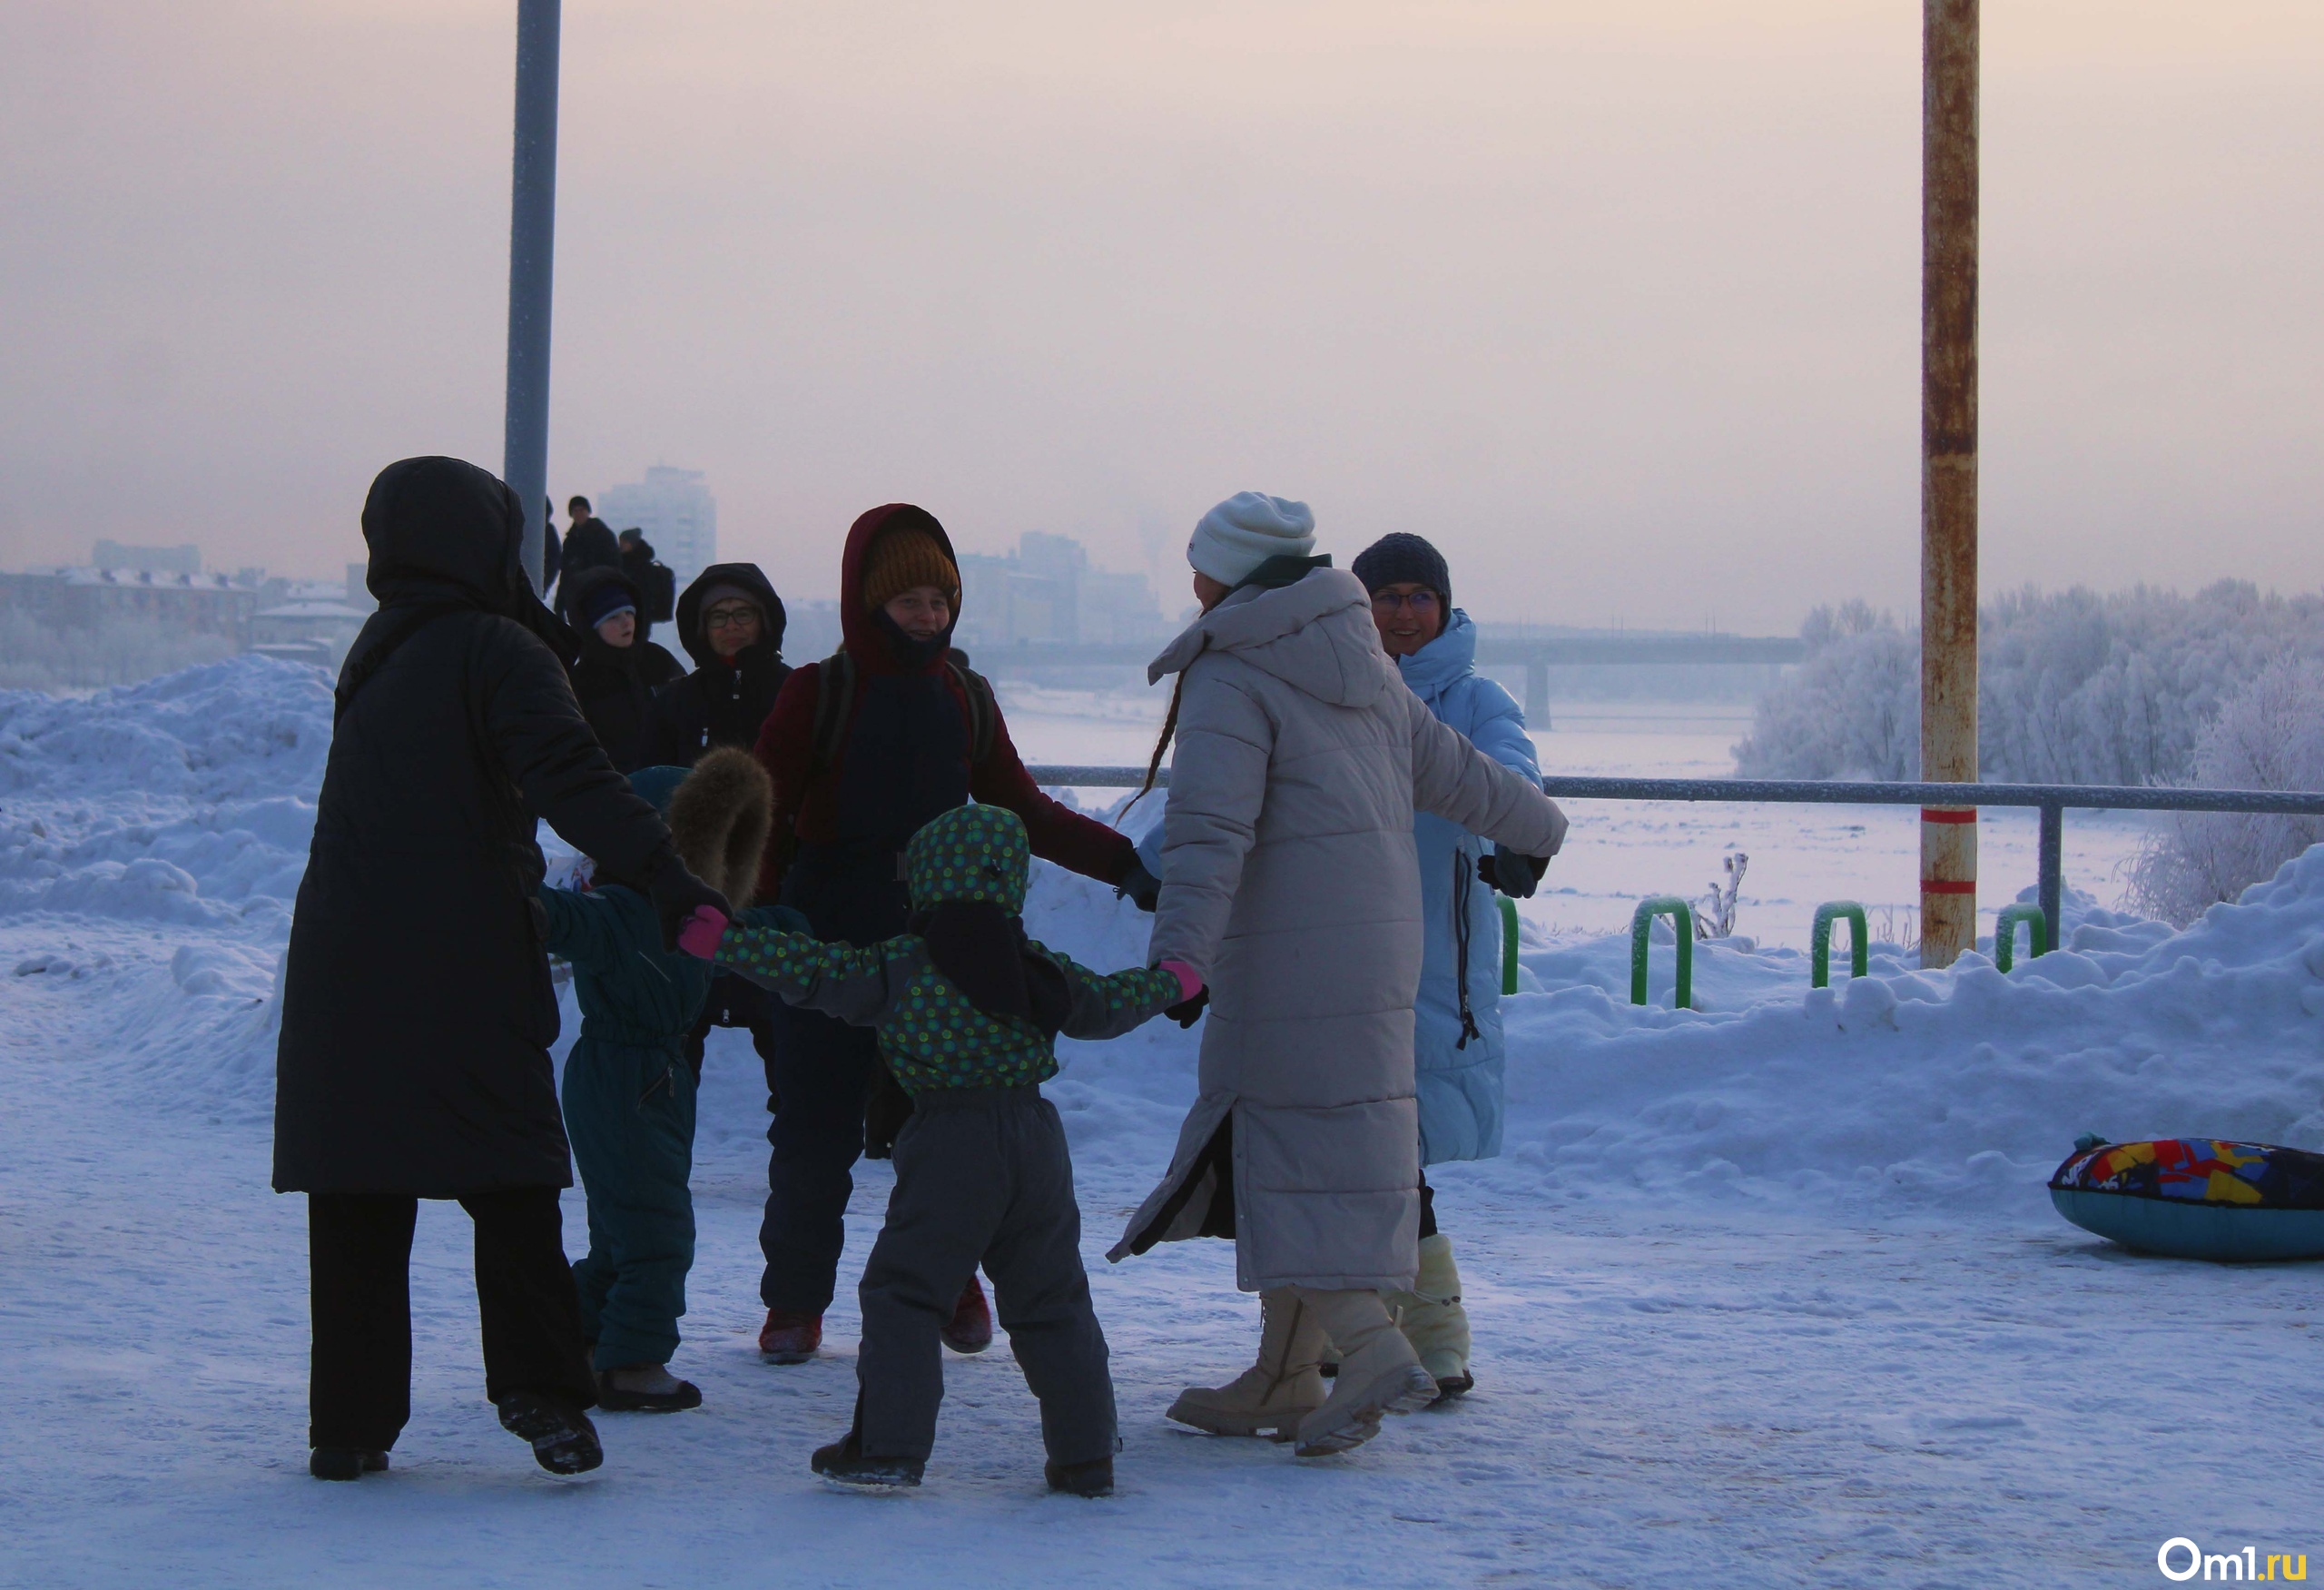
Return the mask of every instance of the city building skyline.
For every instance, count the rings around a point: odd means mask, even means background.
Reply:
[[[717,562],[716,502],[707,487],[705,471],[655,464],[645,469],[644,480],[606,486],[593,500],[596,517],[617,532],[632,528],[640,529],[661,562],[671,569],[681,589],[707,566]]]
[[[960,622],[955,637],[962,647],[1142,642],[1165,638],[1167,623],[1146,575],[1092,568],[1086,546],[1071,536],[1029,529],[1020,534],[1017,548],[1002,554],[958,552],[962,586]]]

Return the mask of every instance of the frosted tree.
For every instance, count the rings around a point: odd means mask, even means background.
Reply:
[[[2107,596],[2079,588],[2044,595],[2030,588],[2001,596],[1980,610],[1980,765],[1987,778],[2029,782],[2140,785],[2189,776],[2200,737],[2223,701],[2277,656],[2324,659],[2324,596],[2263,596],[2249,583],[2229,581],[2190,597],[2144,587]],[[1809,654],[1802,665],[1758,702],[1752,735],[1734,748],[1744,776],[1911,778],[1917,775],[1917,637],[1857,602],[1813,613],[1801,631]]]
[[[2283,864],[2324,838],[2324,817],[2174,812],[2159,822],[2132,867],[2128,897],[2132,907],[2183,927],[2214,904],[2234,900],[2249,886],[2271,877]],[[2272,790],[2324,790],[2324,664],[2286,657],[2270,661],[2240,692],[2231,696],[2200,735],[2191,784],[2199,787]]]
[[[1747,777],[1899,779],[1914,777],[1917,765],[1917,638],[1899,629],[1890,613],[1876,613],[1861,600],[1812,611],[1801,631],[1808,654],[1800,667],[1758,703],[1752,735],[1734,748],[1739,775]]]

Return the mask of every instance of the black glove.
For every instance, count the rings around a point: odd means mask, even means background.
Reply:
[[[694,876],[673,849],[665,852],[653,867],[648,891],[659,921],[665,952],[676,951],[679,932],[685,920],[698,906],[708,905],[731,917],[733,909],[724,896]]]
[[[1157,909],[1160,883],[1147,869],[1141,860],[1133,855],[1128,869],[1117,882],[1116,890],[1118,897],[1127,897],[1140,910],[1151,914]]]
[[[1209,1003],[1210,994],[1206,984],[1196,993],[1194,996],[1175,1005],[1166,1008],[1163,1014],[1174,1020],[1183,1028],[1191,1028],[1201,1017]]]
[[[1477,874],[1487,885],[1512,898],[1531,898],[1549,864],[1549,857],[1536,858],[1504,850],[1482,855],[1477,864]]]

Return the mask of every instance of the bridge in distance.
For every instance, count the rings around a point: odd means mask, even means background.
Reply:
[[[1805,657],[1804,643],[1797,637],[1760,637],[1714,634],[1694,635],[1544,637],[1497,636],[1488,631],[1479,637],[1477,654],[1480,664],[1525,668],[1527,716],[1537,726],[1547,727],[1550,713],[1548,670],[1552,667],[1796,664]],[[1144,668],[1159,649],[1158,645],[1073,645],[1029,643],[977,649],[971,665],[987,675],[1004,676],[1101,667]]]

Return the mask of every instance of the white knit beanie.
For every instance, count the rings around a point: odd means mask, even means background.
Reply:
[[[1252,491],[1243,491],[1213,507],[1197,524],[1187,548],[1187,560],[1195,569],[1229,587],[1236,586],[1271,558],[1278,556],[1311,557],[1315,541],[1314,517],[1305,504]]]

